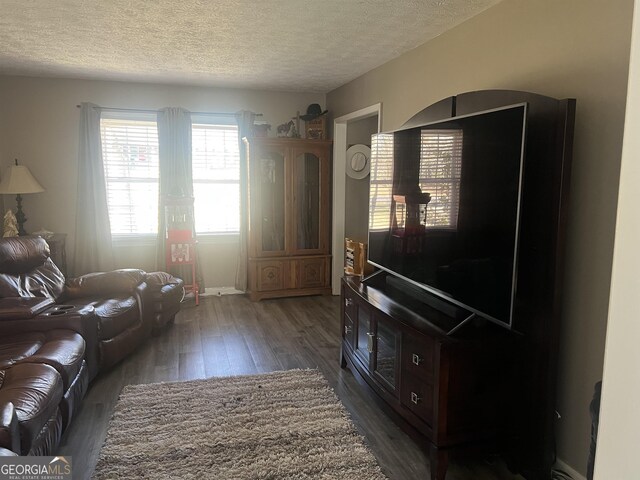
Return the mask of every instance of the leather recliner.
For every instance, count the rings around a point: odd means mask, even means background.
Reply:
[[[140,343],[149,336],[153,327],[152,317],[155,306],[146,282],[146,273],[138,269],[126,269],[100,273],[93,273],[67,280],[50,258],[48,244],[41,237],[27,236],[0,239],[0,316],[3,311],[3,305],[18,298],[40,298],[49,300],[60,308],[67,308],[74,312],[92,307],[97,339],[97,368],[91,372],[92,376],[100,370],[110,367],[133,352]],[[44,304],[42,311],[29,311],[37,316],[50,306]],[[63,315],[66,310],[58,310]]]

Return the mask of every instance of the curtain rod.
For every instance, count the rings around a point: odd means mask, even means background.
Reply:
[[[97,107],[102,110],[109,111],[122,111],[126,112],[147,113],[158,113],[160,110],[144,109],[118,108],[111,107]],[[206,115],[229,116],[235,116],[235,113],[223,112],[190,112],[191,114],[198,115]],[[261,113],[255,113],[255,116],[259,117],[264,115]],[[81,108],[80,103],[75,107]]]

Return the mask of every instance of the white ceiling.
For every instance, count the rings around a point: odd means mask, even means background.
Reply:
[[[500,0],[111,0],[0,0],[0,74],[102,79],[213,86],[227,86],[286,91],[327,92],[427,41],[489,7]]]

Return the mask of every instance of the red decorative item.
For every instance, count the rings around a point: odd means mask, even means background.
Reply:
[[[191,283],[188,283],[185,277],[185,292],[194,294],[195,304],[199,306],[199,287],[196,274],[197,246],[195,235],[195,230],[193,209],[194,197],[185,197],[167,196],[164,201],[165,209],[165,251],[166,255],[165,259],[167,271],[185,266],[190,270],[191,278]]]

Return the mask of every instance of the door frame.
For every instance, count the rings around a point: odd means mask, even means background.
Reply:
[[[333,146],[333,187],[332,216],[332,277],[331,282],[333,295],[340,295],[340,282],[343,275],[345,248],[344,244],[345,232],[346,163],[347,135],[349,123],[378,115],[377,133],[381,131],[382,103],[378,103],[334,119],[333,130],[334,141]]]

